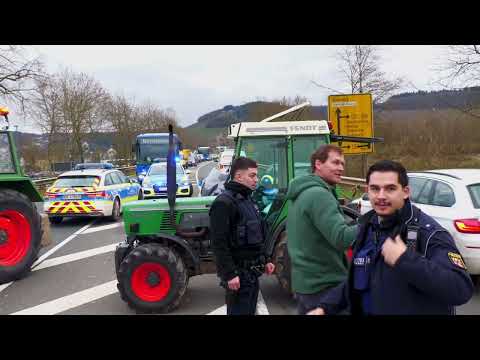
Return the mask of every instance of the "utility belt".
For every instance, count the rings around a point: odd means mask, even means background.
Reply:
[[[240,271],[245,271],[252,272],[258,277],[262,275],[265,271],[266,260],[264,255],[259,257],[255,259],[243,260],[238,261],[237,265],[240,269]]]
[[[265,272],[266,260],[265,256],[262,255],[255,259],[243,260],[245,259],[235,261],[235,263],[238,268],[239,276],[251,281],[259,277]],[[222,280],[219,285],[228,290],[228,285],[226,281]]]

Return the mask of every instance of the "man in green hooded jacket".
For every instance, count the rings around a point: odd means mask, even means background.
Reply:
[[[316,307],[325,291],[336,286],[345,280],[347,276],[348,264],[346,252],[355,240],[357,225],[347,225],[335,191],[335,186],[339,183],[344,172],[345,160],[341,148],[333,145],[322,145],[311,156],[311,174],[296,178],[291,182],[287,196],[290,201],[287,222],[288,250],[291,261],[291,283],[298,302],[298,313],[303,315]]]

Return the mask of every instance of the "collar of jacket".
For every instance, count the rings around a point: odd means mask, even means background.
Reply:
[[[397,213],[394,218],[390,219],[391,223],[387,224],[387,228],[392,227],[399,222],[404,226],[408,225],[414,217],[418,218],[419,214],[418,213],[420,210],[412,205],[409,199],[407,199],[403,207]],[[357,236],[355,244],[355,248],[361,247],[364,241],[367,231],[368,227],[368,223],[372,222],[376,222],[376,213],[373,209],[359,218],[358,222],[360,226]]]
[[[231,191],[235,193],[239,193],[241,195],[245,198],[249,197],[253,191],[249,188],[244,185],[239,183],[232,180],[228,182],[225,186],[226,189]]]

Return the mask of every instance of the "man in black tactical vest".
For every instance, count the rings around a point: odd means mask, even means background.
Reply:
[[[261,217],[257,206],[250,197],[258,182],[256,161],[245,157],[239,157],[233,161],[230,172],[231,180],[225,186],[226,190],[217,197],[211,206],[210,215],[210,227],[212,246],[216,259],[217,273],[221,280],[221,284],[226,290],[227,315],[255,315],[259,288],[258,278],[262,273],[273,274],[274,266],[266,256],[264,247],[266,235],[266,227]]]

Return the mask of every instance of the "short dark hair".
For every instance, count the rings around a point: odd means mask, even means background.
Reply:
[[[367,173],[366,180],[367,184],[369,184],[371,174],[374,172],[394,172],[398,174],[398,180],[400,184],[404,187],[408,186],[409,181],[405,167],[401,163],[390,160],[382,160],[375,163],[369,168]]]
[[[329,156],[330,152],[335,152],[339,154],[339,155],[343,155],[343,150],[339,147],[334,145],[328,144],[324,144],[326,145],[321,145],[311,156],[311,170],[313,174],[315,171],[315,163],[318,159],[321,163],[325,163]]]
[[[232,163],[230,173],[232,180],[235,176],[237,171],[240,170],[246,170],[250,168],[257,168],[257,164],[256,161],[246,157],[238,157],[237,159],[236,157]]]

